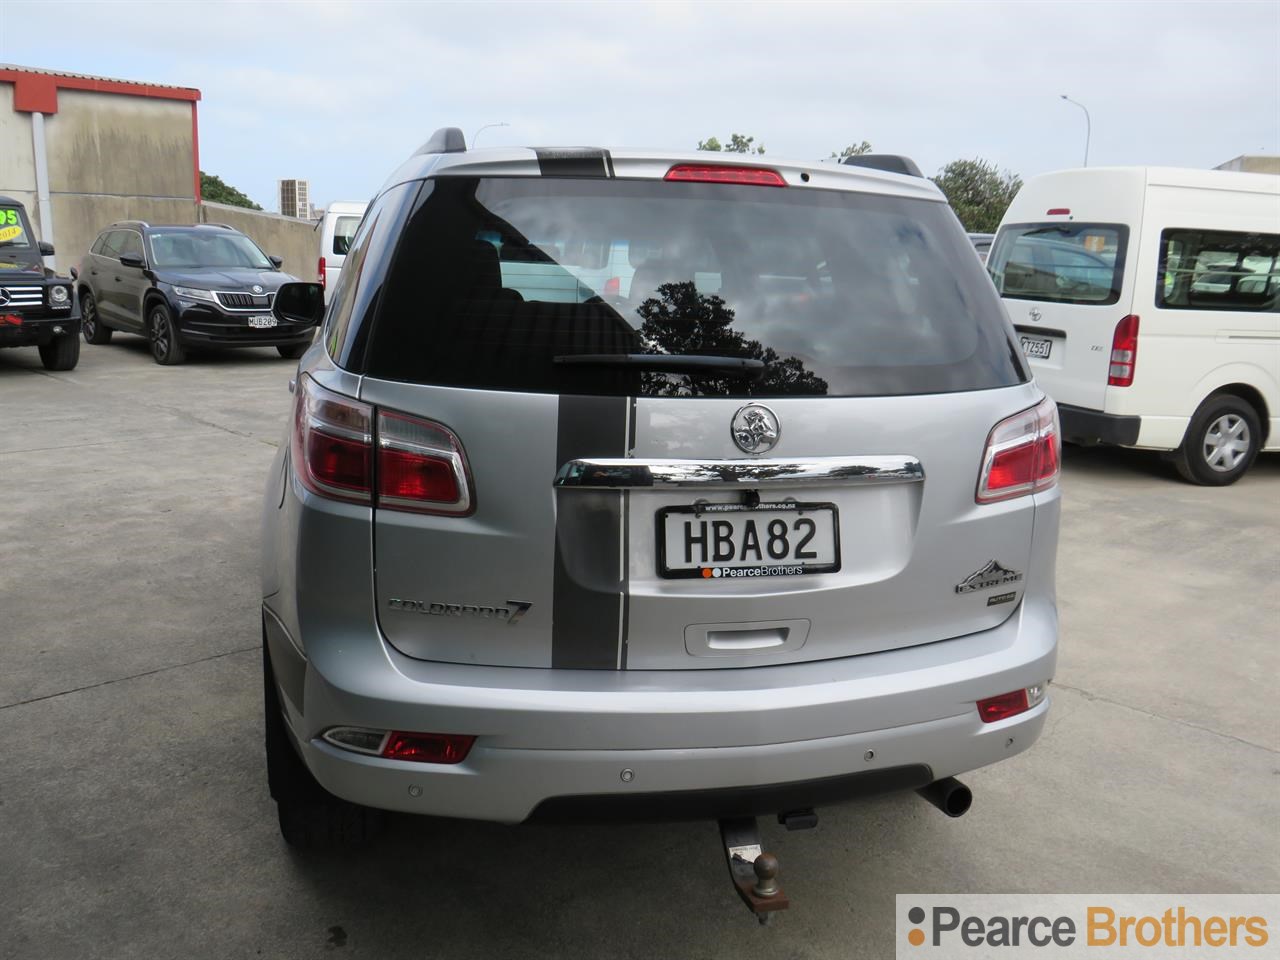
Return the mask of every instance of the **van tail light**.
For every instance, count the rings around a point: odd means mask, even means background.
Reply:
[[[298,381],[292,448],[294,467],[303,484],[311,491],[327,498],[357,503],[371,503],[373,410],[371,406],[328,391],[316,384],[310,376],[302,375]]]
[[[379,409],[323,389],[308,375],[299,378],[292,443],[293,461],[302,483],[314,493],[326,498],[396,510],[457,516],[473,513],[475,500],[469,470],[460,442],[450,430],[431,421]]]
[[[1128,387],[1132,385],[1136,368],[1136,357],[1139,326],[1139,316],[1129,315],[1122,318],[1116,325],[1113,337],[1108,379],[1108,386]]]
[[[327,286],[326,273],[326,261],[324,256],[320,256],[318,260],[317,275],[317,282],[323,287]]]
[[[467,515],[473,511],[474,501],[468,467],[459,441],[451,431],[436,422],[379,410],[378,422],[377,495],[378,505],[385,508],[443,515]]]
[[[1036,406],[1003,420],[992,429],[988,437],[975,499],[979,503],[991,503],[1041,491],[1052,487],[1057,481],[1060,470],[1061,440],[1057,406],[1051,399],[1046,398]]]
[[[668,181],[677,181],[711,183],[725,183],[780,187],[785,187],[786,183],[782,176],[775,170],[767,168],[708,164],[678,164],[670,168],[664,178]]]

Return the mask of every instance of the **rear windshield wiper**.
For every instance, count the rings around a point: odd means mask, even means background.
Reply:
[[[557,364],[611,367],[628,367],[646,371],[690,374],[695,373],[718,372],[742,375],[756,380],[764,374],[767,364],[759,359],[728,356],[640,354],[627,354],[572,354],[555,356],[552,361]]]

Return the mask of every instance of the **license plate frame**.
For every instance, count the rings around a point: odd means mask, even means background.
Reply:
[[[836,572],[841,569],[840,519],[838,506],[832,502],[814,502],[772,501],[750,506],[744,503],[707,503],[662,507],[655,512],[656,569],[660,579],[700,579],[713,580],[768,579]],[[830,515],[833,558],[830,562],[814,563],[772,561],[759,564],[727,566],[725,562],[712,562],[707,566],[669,568],[667,564],[666,518],[670,515],[703,515],[724,517],[728,515],[788,513],[798,517],[820,512]],[[768,558],[767,550],[762,546],[762,554]],[[752,571],[727,573],[723,571]]]
[[[1029,359],[1049,359],[1054,341],[1048,338],[1034,337],[1023,335],[1020,339],[1020,344],[1025,356]]]
[[[278,319],[272,315],[255,315],[247,318],[247,323],[250,329],[275,329],[278,325]]]

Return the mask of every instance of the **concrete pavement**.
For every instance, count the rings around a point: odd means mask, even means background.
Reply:
[[[184,368],[154,366],[141,340],[119,335],[110,347],[85,346],[76,371],[46,375],[34,350],[0,350],[0,914],[0,955],[13,958],[176,957],[675,957],[882,958],[891,954],[895,892],[1280,892],[1280,708],[1274,690],[1280,666],[1280,457],[1268,456],[1237,486],[1219,491],[1181,484],[1154,454],[1068,449],[1059,574],[1063,643],[1052,712],[1041,742],[1021,757],[966,777],[976,796],[971,814],[953,822],[911,796],[824,809],[818,831],[793,834],[765,825],[794,907],[770,929],[756,928],[728,885],[714,824],[528,829],[397,817],[371,849],[337,856],[297,856],[279,840],[262,770],[257,557],[259,492],[289,407],[290,362],[260,350],[198,356]]]

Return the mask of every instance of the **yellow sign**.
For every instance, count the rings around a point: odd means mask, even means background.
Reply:
[[[6,227],[0,228],[0,243],[7,242],[19,238],[23,233],[23,229],[21,225]]]

